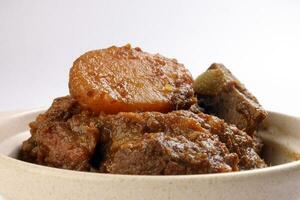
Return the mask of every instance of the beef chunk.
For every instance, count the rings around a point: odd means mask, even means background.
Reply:
[[[43,114],[39,115],[36,120],[30,124],[31,132],[31,136],[28,140],[24,142],[21,151],[21,159],[43,165],[67,169],[80,170],[89,170],[90,168],[89,160],[93,152],[98,140],[99,132],[97,126],[97,122],[89,111],[82,111],[78,103],[71,98],[67,96],[55,100],[49,110]]]
[[[194,85],[194,88],[199,100],[200,106],[204,107],[207,113],[213,114],[225,120],[227,123],[234,124],[240,129],[245,131],[249,134],[252,135],[255,130],[257,130],[258,126],[266,117],[267,113],[261,106],[255,97],[238,81],[224,65],[220,64],[212,64],[209,69],[197,78]]]
[[[82,107],[71,97],[67,96],[55,100],[50,108],[45,113],[38,116],[36,120],[30,124],[31,130],[31,137],[22,144],[21,155],[23,160],[35,163],[58,168],[88,171],[97,171],[106,173],[162,175],[215,173],[235,171],[266,167],[265,162],[257,155],[257,143],[248,135],[233,125],[229,125],[219,118],[202,113],[198,107],[191,108],[195,113],[188,111],[174,111],[166,114],[157,112],[143,112],[139,113],[125,112],[110,115],[102,114],[96,114]]]
[[[102,166],[102,171],[110,173],[141,174],[194,174],[224,172],[266,167],[265,163],[258,155],[255,150],[255,144],[250,136],[238,129],[233,125],[229,125],[216,117],[210,116],[202,113],[196,114],[189,111],[176,111],[166,114],[154,112],[136,113],[120,113],[116,115],[107,116],[103,126],[101,136],[110,139],[106,141],[107,147],[106,157]]]
[[[244,132],[238,129],[235,125],[227,124],[222,120],[214,116],[205,114],[200,112],[198,115],[203,120],[202,125],[208,128],[211,133],[219,136],[220,141],[226,145],[230,152],[234,152],[238,154],[240,160],[239,165],[241,170],[245,170],[249,169],[266,167],[265,163],[258,154],[260,150],[258,138],[254,137],[254,139]]]
[[[238,159],[237,155],[229,152],[225,145],[221,143],[218,139],[208,134],[200,134],[196,132],[193,133],[195,138],[193,142],[182,135],[174,136],[168,135],[162,132],[156,133],[145,133],[140,140],[134,140],[128,141],[122,144],[106,164],[107,171],[111,173],[128,174],[147,174],[151,175],[158,174],[172,175],[183,174],[197,174],[208,173],[227,172],[237,170]]]

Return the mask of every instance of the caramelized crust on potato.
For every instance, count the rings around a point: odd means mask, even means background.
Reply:
[[[192,77],[188,70],[174,59],[169,59],[157,54],[154,55],[144,52],[139,48],[133,48],[129,45],[118,47],[113,46],[107,49],[96,50],[88,52],[77,59],[74,63],[70,71],[69,87],[71,96],[78,100],[81,105],[90,109],[95,112],[116,113],[123,111],[153,111],[168,112],[172,110],[189,108],[195,101],[193,89],[192,85],[193,81]]]

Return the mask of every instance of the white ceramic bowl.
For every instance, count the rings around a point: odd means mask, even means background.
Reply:
[[[70,199],[74,200],[105,199],[124,200],[128,199],[133,200],[143,199],[148,200],[153,199],[196,200],[251,200],[262,199],[283,200],[281,199],[293,200],[300,199],[300,161],[294,161],[299,159],[300,145],[300,119],[298,118],[270,112],[268,119],[265,122],[260,133],[265,143],[264,157],[273,166],[267,168],[247,171],[218,174],[196,175],[164,176],[147,176],[102,174],[85,172],[80,172],[58,169],[36,165],[20,161],[15,158],[22,142],[29,137],[28,126],[28,122],[32,121],[41,110],[31,110],[29,111],[0,113],[0,193],[5,199],[18,200],[61,200],[66,200]]]

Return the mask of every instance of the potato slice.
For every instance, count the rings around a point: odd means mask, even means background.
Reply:
[[[78,100],[80,104],[96,112],[115,113],[122,111],[154,111],[167,112],[172,110],[189,108],[195,101],[193,89],[193,80],[191,75],[185,67],[174,59],[169,59],[157,54],[154,55],[144,52],[139,48],[133,48],[129,45],[118,47],[113,46],[106,49],[92,51],[88,52],[77,59],[74,63],[70,71],[69,87],[71,96]]]

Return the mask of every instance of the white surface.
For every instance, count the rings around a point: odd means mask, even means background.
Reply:
[[[176,58],[186,66],[195,76],[202,72],[213,62],[223,62],[247,86],[267,109],[300,116],[300,109],[298,105],[300,101],[299,61],[300,53],[300,1],[295,0],[279,1],[166,1],[76,1],[0,0],[0,110],[6,110],[37,107],[49,105],[54,97],[61,96],[67,94],[68,71],[72,64],[73,60],[86,51],[99,48],[104,48],[114,44],[119,45],[130,43],[134,46],[140,46],[146,51]]]

